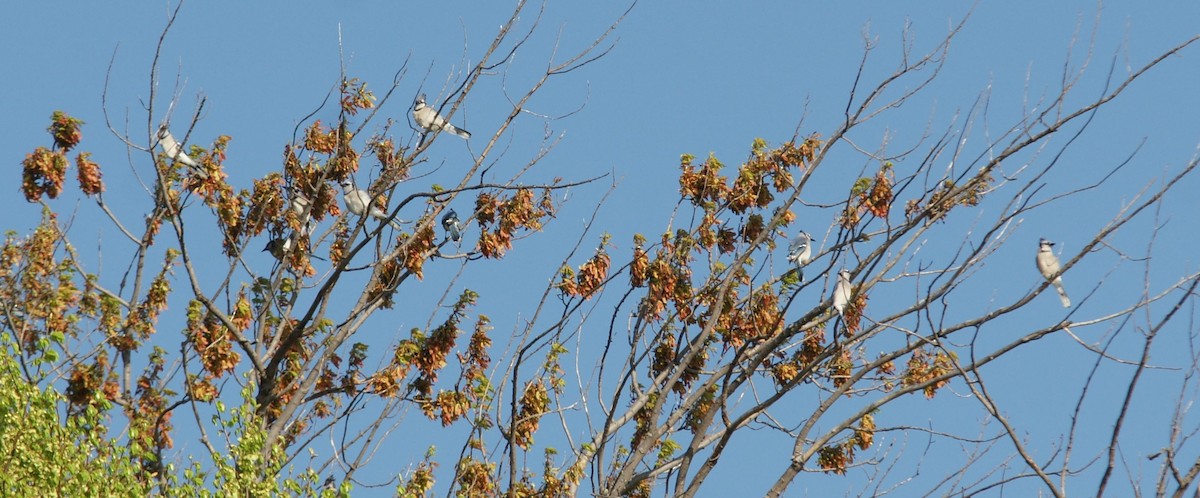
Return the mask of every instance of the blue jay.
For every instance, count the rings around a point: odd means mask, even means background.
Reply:
[[[293,246],[293,240],[289,237],[273,238],[268,243],[262,252],[268,252],[279,261],[284,261],[287,257]],[[313,254],[308,254],[308,257],[324,261],[326,259]]]
[[[355,215],[362,216],[367,213],[369,208],[369,215],[377,219],[383,220],[388,218],[387,214],[372,202],[372,196],[367,192],[356,188],[351,178],[347,177],[341,183],[344,193],[343,200],[348,210]],[[392,220],[390,223],[396,230],[401,228],[399,220]]]
[[[443,130],[461,137],[467,140],[471,135],[468,131],[458,128],[451,124],[433,108],[426,105],[425,94],[420,94],[415,102],[412,114],[415,121],[421,128],[427,131],[434,131]]]
[[[311,202],[298,186],[292,185],[289,189],[292,195],[292,198],[289,207],[298,217],[304,215],[305,211],[309,208]]]
[[[793,263],[801,281],[804,279],[802,268],[811,261],[811,238],[805,231],[801,231],[791,242],[788,249],[787,261]]]
[[[848,270],[844,269],[839,271],[836,284],[834,289],[832,305],[835,311],[844,319],[844,312],[846,307],[850,302],[852,291],[852,286],[850,280],[850,274]]]
[[[288,208],[294,213],[301,224],[302,235],[306,235],[310,234],[312,229],[311,224],[312,219],[310,211],[306,217],[305,215],[310,208],[311,204],[310,200],[297,185],[291,185],[290,190],[292,197]]]
[[[274,238],[269,241],[263,251],[269,253],[278,260],[283,261],[290,250],[292,246],[292,242],[290,238]]]
[[[441,219],[441,224],[443,228],[448,234],[451,240],[458,243],[462,237],[461,231],[462,227],[457,214],[454,209],[449,209]]]
[[[157,132],[158,144],[164,151],[169,158],[184,164],[198,176],[202,178],[207,178],[207,174],[201,166],[201,165],[187,155],[184,151],[182,145],[174,137],[170,132],[165,122],[159,128]]]
[[[1050,280],[1059,295],[1063,307],[1070,307],[1071,303],[1063,285],[1061,276],[1056,275],[1060,270],[1060,263],[1058,257],[1053,254],[1052,247],[1056,244],[1043,238],[1039,242],[1039,248],[1036,257],[1036,265],[1038,270],[1045,279]]]

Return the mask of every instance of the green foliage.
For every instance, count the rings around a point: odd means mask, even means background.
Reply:
[[[280,478],[281,475],[293,473],[283,471],[287,456],[283,447],[276,445],[266,452],[267,433],[256,410],[253,394],[255,386],[248,384],[241,392],[243,402],[234,407],[230,407],[219,401],[214,404],[217,412],[212,418],[212,424],[223,441],[216,441],[218,450],[211,454],[212,462],[191,461],[191,465],[180,472],[168,466],[170,485],[161,490],[166,496],[193,497],[227,496],[234,497],[319,496],[349,496],[350,488],[349,483],[343,483],[337,491],[322,492],[321,476],[311,469],[306,469],[294,478]]]
[[[0,439],[3,450],[0,454],[0,496],[89,496],[94,497],[147,495],[151,485],[138,479],[139,471],[125,447],[108,438],[102,414],[110,405],[97,391],[87,408],[64,419],[57,409],[67,404],[65,396],[51,387],[43,389],[26,381],[13,355],[19,354],[6,336],[0,336]]]

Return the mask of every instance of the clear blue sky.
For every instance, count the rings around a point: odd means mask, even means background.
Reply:
[[[611,175],[618,182],[585,246],[593,246],[602,230],[614,234],[614,260],[627,259],[633,232],[655,237],[665,227],[676,199],[679,154],[714,155],[737,165],[756,136],[775,144],[790,138],[803,116],[802,136],[836,128],[861,57],[864,31],[879,44],[864,77],[871,84],[895,68],[906,22],[917,54],[933,47],[970,9],[964,2],[641,2],[609,38],[616,46],[606,57],[551,83],[529,106],[545,116],[579,112],[554,122],[530,115],[520,120],[492,174],[500,179],[523,166],[547,132],[564,135],[561,144],[524,181]],[[199,94],[207,98],[206,110],[191,136],[201,145],[230,134],[227,170],[236,189],[280,167],[281,153],[298,123],[318,106],[338,78],[340,64],[381,94],[407,61],[407,73],[382,115],[396,120],[403,140],[410,101],[419,92],[441,97],[467,66],[477,60],[511,10],[511,2],[220,2],[188,2],[164,43],[159,92],[172,93],[177,73],[181,82],[174,122],[185,123]],[[173,3],[18,2],[0,20],[0,104],[8,121],[0,145],[8,173],[0,177],[0,228],[24,232],[37,221],[39,207],[25,202],[19,192],[19,161],[38,145],[50,145],[44,128],[56,108],[86,121],[82,146],[104,167],[110,201],[131,221],[150,204],[129,171],[150,172],[145,153],[132,154],[105,129],[101,97],[110,61],[107,108],[114,125],[146,138],[145,102],[152,52]],[[942,76],[916,99],[851,137],[872,151],[887,132],[893,153],[911,146],[926,132],[962,127],[965,113],[986,87],[992,92],[986,123],[993,135],[1012,125],[1028,104],[1056,93],[1066,62],[1077,69],[1094,35],[1094,59],[1073,100],[1078,105],[1100,93],[1112,63],[1117,77],[1195,34],[1200,2],[1107,2],[1095,31],[1097,3],[982,0],[953,44]],[[1042,196],[1061,192],[1090,181],[1144,144],[1132,163],[1101,188],[1024,219],[1010,245],[979,273],[980,283],[961,294],[959,306],[991,306],[1027,292],[1037,281],[1032,262],[1037,237],[1052,238],[1074,251],[1149,182],[1187,163],[1200,141],[1195,115],[1200,106],[1200,53],[1194,48],[1160,66],[1101,112],[1085,136],[1067,152]],[[1149,274],[1107,252],[1086,260],[1065,277],[1078,302],[1104,277],[1110,280],[1071,319],[1092,319],[1139,293],[1144,276],[1155,291],[1196,270],[1197,181],[1194,177],[1166,202],[1157,219],[1147,218],[1114,236],[1113,245],[1139,255],[1154,224],[1164,226]],[[1043,461],[1060,445],[1074,398],[1095,356],[1060,334],[985,370],[1002,405]],[[574,190],[558,219],[503,260],[476,263],[451,291],[467,286],[482,293],[479,311],[493,317],[498,343],[523,322],[606,188],[607,180]],[[486,78],[453,119],[475,134],[470,143],[476,153],[510,108],[504,89],[523,90],[545,65],[559,33],[559,57],[582,48],[625,9],[621,4],[599,2],[550,2],[540,29],[512,63],[508,79]],[[428,308],[458,271],[457,262],[428,266],[425,280],[404,285],[397,309],[380,313],[358,336],[378,353],[430,319]],[[759,495],[785,466],[790,440],[768,430],[740,438],[736,450],[755,457],[728,461],[704,496],[722,496],[734,489]],[[1143,457],[1159,449],[1167,433],[1170,409],[1179,389],[1177,376],[1164,371],[1150,373],[1122,451],[1145,474],[1157,468]],[[104,281],[119,280],[128,259],[100,251],[127,250],[115,228],[75,195],[73,170],[69,194],[50,203],[62,213],[77,213],[72,239]],[[931,402],[914,397],[887,409],[880,426],[910,425],[973,436],[984,416],[961,386]],[[838,203],[869,160],[844,148],[802,197],[813,204]],[[422,417],[414,411],[401,428],[392,462],[416,462],[429,444],[446,444],[440,453],[448,467],[458,447],[419,432]],[[416,186],[455,181],[472,156],[457,138],[442,136],[429,151],[430,163],[442,168]],[[1064,313],[1049,294],[999,326],[982,332],[1011,336],[1058,321]],[[870,477],[860,469],[842,477],[802,474],[789,496],[858,493]],[[1085,447],[1108,437],[1118,392],[1098,392],[1089,402],[1101,414],[1087,420]],[[1186,366],[1187,325],[1179,321],[1155,356],[1155,364]],[[962,460],[964,450],[943,440],[931,446],[921,474],[932,476]],[[924,436],[891,431],[876,438],[881,451],[925,452]],[[833,220],[832,209],[799,212],[809,232],[824,234]],[[964,211],[938,234],[958,241],[976,216]],[[1120,387],[1131,371],[1110,365],[1101,372]],[[981,120],[969,146],[978,155],[987,133]],[[1100,326],[1076,332],[1097,342],[1113,331]],[[1119,341],[1119,357],[1139,354],[1135,340]],[[1092,488],[1084,476],[1067,490],[1086,495]],[[249,255],[251,263],[270,266],[266,253]],[[885,308],[890,296],[872,296],[871,306]],[[1097,450],[1079,449],[1078,467]],[[336,116],[329,107],[316,115],[328,122]],[[1048,150],[1057,150],[1066,137],[1054,137]],[[795,398],[797,411],[812,406]],[[175,330],[166,319],[161,335]],[[211,261],[225,267],[214,249]]]

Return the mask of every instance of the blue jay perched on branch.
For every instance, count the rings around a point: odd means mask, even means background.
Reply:
[[[852,285],[850,281],[850,271],[843,269],[839,271],[836,284],[834,289],[832,306],[839,316],[844,317],[844,312],[846,307],[850,302],[852,291]]]
[[[202,178],[207,178],[207,174],[201,165],[187,155],[184,151],[182,146],[170,132],[166,123],[159,126],[159,128],[156,135],[158,139],[157,145],[161,146],[168,158],[181,163],[186,166],[198,176]]]
[[[805,231],[801,231],[791,242],[788,249],[787,261],[793,263],[798,274],[800,281],[804,279],[802,268],[810,262],[812,250],[811,247],[811,238]]]
[[[309,208],[311,202],[298,186],[292,185],[289,189],[292,195],[289,207],[298,217],[304,215],[305,211]]]
[[[371,217],[381,220],[387,219],[388,215],[381,209],[372,202],[372,196],[367,192],[356,188],[351,178],[347,177],[341,183],[343,190],[343,200],[348,210],[352,213],[359,216],[369,213]],[[401,228],[399,220],[391,220],[390,224],[397,229]]]
[[[305,235],[310,234],[312,229],[311,224],[312,220],[310,209],[311,203],[310,199],[304,194],[298,186],[292,184],[290,191],[292,195],[291,200],[289,205],[289,209],[294,212],[302,227],[301,233]],[[304,215],[308,212],[307,216]]]
[[[420,94],[415,102],[412,114],[416,123],[423,129],[428,132],[442,130],[456,135],[464,139],[468,139],[471,135],[468,131],[458,128],[451,124],[433,108],[428,106],[426,103],[424,94]]]
[[[292,245],[292,242],[290,238],[274,238],[269,241],[263,251],[269,253],[278,260],[283,261],[290,250]]]
[[[272,238],[263,250],[263,252],[268,252],[279,261],[284,261],[287,257],[293,246],[293,241],[290,237]],[[324,261],[325,258],[309,253],[308,257]]]
[[[441,219],[441,224],[443,228],[447,233],[450,239],[455,242],[459,242],[462,237],[460,220],[455,210],[451,208],[444,215]]]
[[[1036,265],[1038,270],[1044,278],[1050,281],[1059,295],[1062,306],[1066,308],[1071,306],[1071,302],[1066,292],[1060,275],[1056,275],[1060,270],[1060,263],[1058,257],[1053,253],[1052,248],[1055,244],[1043,238],[1039,242],[1039,248],[1036,257]]]

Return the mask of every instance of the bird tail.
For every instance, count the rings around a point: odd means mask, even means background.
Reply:
[[[1057,293],[1059,294],[1060,300],[1064,308],[1068,308],[1071,306],[1071,302],[1066,292],[1064,287],[1061,282],[1056,281],[1053,284],[1056,289]]]
[[[471,133],[465,130],[461,129],[449,124],[446,124],[445,131],[448,131],[464,139],[470,139]]]

